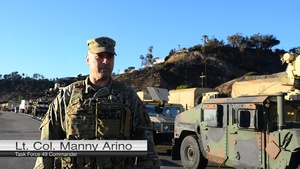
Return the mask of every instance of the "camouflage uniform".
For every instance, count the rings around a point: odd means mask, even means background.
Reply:
[[[105,100],[102,102],[107,102],[111,101],[121,103],[128,106],[131,111],[131,118],[130,122],[132,127],[128,139],[135,140],[148,140],[148,155],[144,157],[126,157],[128,158],[120,157],[122,165],[113,165],[111,157],[75,157],[67,159],[59,160],[49,157],[38,157],[34,169],[49,168],[49,169],[58,168],[97,168],[101,169],[112,168],[118,169],[119,168],[133,168],[135,162],[137,164],[137,168],[150,168],[148,169],[160,168],[160,161],[157,154],[154,149],[154,144],[152,134],[152,125],[146,110],[142,102],[134,91],[130,86],[111,79],[109,85],[98,90],[96,90],[90,85],[89,78],[85,80],[76,82],[62,89],[56,98],[54,99],[49,108],[40,127],[41,131],[41,140],[82,139],[92,139],[89,134],[80,136],[68,131],[70,128],[69,114],[72,114],[72,111],[79,111],[83,106],[78,102],[84,102],[90,99]],[[78,96],[74,96],[74,93],[77,93]],[[74,92],[77,90],[82,92]],[[73,108],[77,106],[77,110]],[[67,162],[67,166],[63,164]],[[84,131],[81,133],[88,133]]]

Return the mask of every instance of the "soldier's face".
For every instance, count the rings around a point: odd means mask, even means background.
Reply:
[[[110,78],[111,74],[113,70],[114,64],[114,55],[110,53],[106,52],[104,52],[97,54],[93,54],[89,52],[86,57],[86,61],[88,65],[90,68],[90,76],[98,80]]]

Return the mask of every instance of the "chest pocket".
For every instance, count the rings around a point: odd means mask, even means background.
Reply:
[[[95,109],[84,109],[77,104],[73,104],[75,105],[69,107],[69,110],[66,116],[66,127],[67,139],[95,139],[96,123]]]
[[[101,139],[107,140],[120,139],[129,139],[130,135],[131,128],[131,112],[128,107],[128,106],[124,104],[98,103],[96,105],[96,114],[95,112],[96,120],[96,138]]]

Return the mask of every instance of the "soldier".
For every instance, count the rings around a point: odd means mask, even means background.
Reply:
[[[147,156],[141,157],[104,157],[100,156],[94,157],[63,157],[59,158],[43,157],[38,157],[34,169],[48,168],[51,169],[55,168],[78,169],[106,169],[110,168],[121,169],[126,168],[130,169],[135,167],[140,168],[150,168],[148,169],[160,168],[160,161],[154,147],[152,132],[152,124],[145,108],[142,102],[132,87],[126,84],[113,80],[111,74],[114,66],[115,50],[115,41],[107,37],[102,37],[93,39],[87,41],[88,47],[88,52],[86,56],[86,62],[90,70],[90,75],[84,80],[75,82],[62,89],[50,105],[48,110],[40,127],[41,133],[41,140],[61,140],[66,139],[72,140],[91,139],[114,140],[118,139],[127,140],[147,140],[148,144],[148,151]],[[122,105],[129,108],[122,110],[130,110],[125,115],[128,120],[118,120],[116,113],[119,108],[118,105]],[[105,113],[114,114],[114,118],[103,118]],[[115,132],[115,128],[122,128],[123,132]],[[126,111],[122,111],[123,113],[122,117]],[[112,106],[105,106],[106,105],[114,105]]]

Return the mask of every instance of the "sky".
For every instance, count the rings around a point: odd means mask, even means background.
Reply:
[[[0,74],[3,75],[15,72],[31,77],[37,73],[49,79],[55,78],[74,77],[80,74],[85,75],[89,74],[89,68],[86,63],[85,58],[87,51],[87,40],[98,37],[106,36],[116,40],[116,54],[114,72],[117,73],[131,66],[141,68],[140,55],[147,55],[149,46],[153,46],[153,57],[165,58],[172,49],[192,47],[203,43],[203,35],[227,42],[227,37],[238,33],[248,37],[258,33],[262,35],[274,35],[281,43],[273,48],[287,50],[300,46],[299,0],[288,0],[284,1],[274,0],[182,0],[112,0],[108,1],[98,0],[5,0],[0,2]]]

